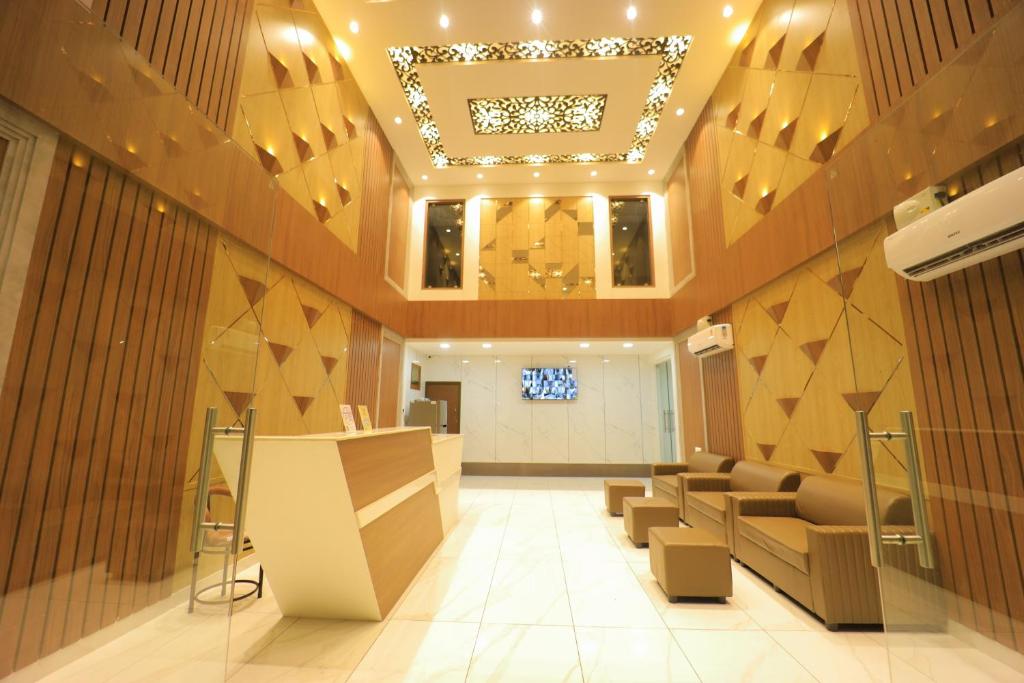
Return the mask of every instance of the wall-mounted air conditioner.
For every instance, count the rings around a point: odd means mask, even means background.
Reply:
[[[1020,168],[967,194],[947,205],[927,212],[920,218],[886,238],[884,245],[887,265],[905,278],[917,281],[927,281],[1019,249],[1024,248],[1024,168]],[[900,206],[894,212],[899,223]]]
[[[689,337],[687,341],[687,347],[690,353],[697,357],[705,357],[733,349],[734,345],[731,324],[714,324]]]

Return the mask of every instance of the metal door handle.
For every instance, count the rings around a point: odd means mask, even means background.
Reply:
[[[881,567],[882,544],[917,545],[920,563],[923,568],[934,568],[934,557],[919,465],[912,413],[908,411],[901,411],[902,432],[871,432],[865,411],[856,411],[858,439],[861,447],[863,481],[871,563],[876,568]],[[879,518],[877,488],[871,442],[875,440],[898,440],[905,440],[911,501],[916,534],[911,535],[901,534],[882,534]]]

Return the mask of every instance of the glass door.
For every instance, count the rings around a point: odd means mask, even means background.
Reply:
[[[662,462],[675,462],[676,457],[675,438],[675,415],[672,388],[672,379],[671,361],[667,360],[655,365],[657,390],[657,399],[659,415],[659,432],[660,458]]]
[[[111,147],[98,152],[61,137],[15,106],[0,101],[0,138],[13,127],[28,134],[0,141],[0,406],[0,679],[18,671],[33,679],[53,673],[70,680],[150,680],[169,677],[221,682],[233,671],[230,628],[241,594],[255,587],[235,581],[247,567],[242,518],[221,472],[202,453],[213,429],[242,429],[251,440],[263,302],[274,219],[272,178],[247,198],[256,235],[245,248],[229,240],[211,221],[228,216],[213,169],[233,168],[247,154],[174,90],[160,85],[147,61],[99,22],[71,21],[55,10],[44,33],[61,37],[56,69],[71,65],[89,77],[65,78],[67,106],[113,124],[128,140],[111,139]],[[165,193],[145,180],[160,181]]]
[[[848,424],[856,433],[854,449],[864,490],[870,560],[875,567],[885,632],[878,639],[884,645],[891,680],[1022,680],[1024,671],[1024,413],[1024,261],[1019,251],[925,281],[907,280],[886,266],[884,240],[898,229],[891,213],[855,232],[852,189],[860,181],[848,165],[836,165],[828,179],[838,266],[836,289],[843,294],[843,320],[851,370],[844,393],[851,410]],[[874,166],[898,203],[923,190],[912,183],[914,165],[926,162],[940,168],[948,161],[923,161],[921,148],[935,146],[951,158],[977,159],[979,138],[967,127],[976,85],[1014,70],[1009,55],[1020,56],[1011,31],[991,31],[961,54],[957,90],[935,96],[936,119],[922,130],[916,117],[898,109],[864,134],[884,163]],[[1019,142],[983,160],[952,168],[944,187],[927,188],[921,199],[940,207],[1022,165]],[[907,505],[897,511],[885,501],[893,490],[906,496]]]

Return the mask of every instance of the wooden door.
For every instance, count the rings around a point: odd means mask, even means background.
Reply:
[[[448,412],[447,432],[451,434],[460,433],[461,401],[461,382],[426,382],[425,397],[430,400],[443,400],[447,402]]]

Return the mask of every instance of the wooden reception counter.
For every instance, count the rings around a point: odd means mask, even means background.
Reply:
[[[370,430],[365,432],[255,438],[245,526],[284,616],[371,620],[385,617],[456,520],[462,445],[462,435],[432,435],[427,427]],[[228,482],[237,482],[242,442],[240,436],[216,437],[213,451]]]

